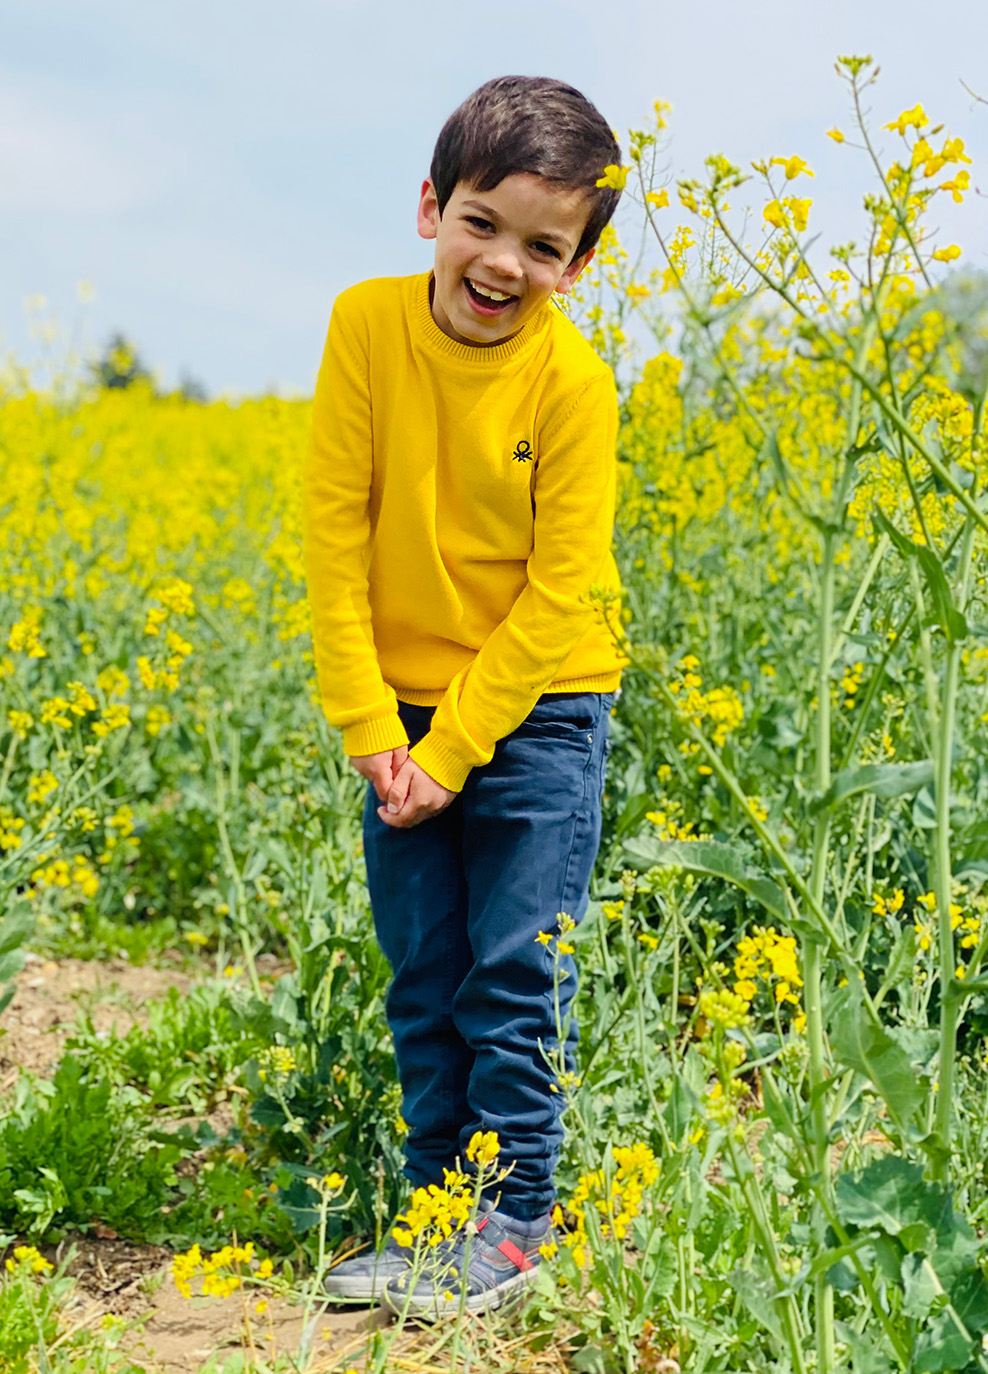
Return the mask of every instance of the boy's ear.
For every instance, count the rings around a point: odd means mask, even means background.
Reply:
[[[422,184],[417,217],[417,232],[423,239],[436,239],[440,215],[437,196],[431,179],[427,178]]]
[[[592,249],[574,259],[565,269],[555,289],[558,294],[567,294],[572,288],[583,271],[595,256],[596,249]]]

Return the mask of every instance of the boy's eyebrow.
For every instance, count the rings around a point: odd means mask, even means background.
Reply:
[[[462,201],[463,206],[479,210],[490,219],[495,220],[499,217],[492,208],[481,202],[472,199]],[[568,241],[566,236],[552,231],[538,232],[532,237],[549,242],[553,242],[566,247]]]

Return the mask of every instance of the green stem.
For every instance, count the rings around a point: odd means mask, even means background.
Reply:
[[[19,737],[15,731],[12,735],[4,762],[3,770],[0,774],[0,799],[4,796],[12,769],[15,753],[18,745]]]
[[[885,1309],[883,1297],[876,1288],[871,1272],[864,1263],[857,1249],[851,1251],[849,1258],[856,1272],[873,1311],[883,1328],[897,1356],[901,1368],[905,1369],[909,1360],[909,1350],[898,1333],[893,1319]],[[800,1152],[800,1157],[804,1164],[808,1162],[801,1146],[799,1125],[790,1112],[788,1103],[776,1084],[774,1075],[767,1066],[763,1071],[762,1078],[765,1094],[772,1099],[772,1110],[785,1125],[785,1132]],[[832,1198],[823,1196],[821,1202],[840,1245],[849,1246],[849,1237],[841,1222]]]
[[[253,991],[259,1000],[264,1000],[249,931],[247,925],[247,896],[241,872],[233,850],[226,821],[227,803],[227,791],[223,761],[218,747],[212,715],[207,712],[205,722],[208,742],[216,775],[217,827],[220,843],[228,873],[233,883],[236,896],[235,920],[241,948]]]
[[[300,1361],[299,1374],[303,1374],[308,1369],[312,1359],[312,1314],[317,1301],[317,1294],[323,1294],[323,1281],[327,1272],[326,1257],[326,1238],[329,1204],[328,1194],[321,1188],[317,1234],[318,1251],[315,1270],[306,1286],[303,1310],[303,1326],[301,1339],[297,1354]]]
[[[645,980],[637,976],[635,952],[632,946],[626,907],[621,922],[626,965],[634,991],[639,1060],[644,1076],[646,1090],[650,1106],[657,1124],[663,1124],[662,1107],[656,1096],[652,1079],[651,1065],[655,1057],[655,1045],[649,1042],[645,1021],[645,1011],[642,994],[642,987]]]
[[[804,946],[804,999],[807,1041],[809,1050],[808,1085],[812,1105],[810,1112],[815,1201],[813,1211],[813,1227],[818,1251],[826,1247],[826,1213],[820,1198],[830,1198],[831,1182],[828,1117],[824,1093],[826,1078],[822,984],[822,947],[815,940]],[[831,641],[836,569],[834,559],[836,535],[828,528],[823,537],[818,636],[816,751],[814,786],[821,797],[830,786],[831,713],[830,686]],[[834,1321],[834,1291],[823,1271],[814,1279],[818,1374],[830,1374],[835,1362]],[[815,820],[809,887],[817,907],[823,910],[829,845],[830,811],[822,807]]]
[[[952,643],[948,649],[942,696],[939,729],[934,736],[936,822],[935,839],[934,886],[938,916],[938,950],[940,970],[941,1004],[938,1086],[935,1114],[935,1129],[942,1151],[936,1158],[932,1174],[937,1181],[947,1183],[949,1169],[949,1144],[960,996],[954,975],[955,945],[950,914],[951,894],[950,811],[951,756],[960,660],[960,646]]]
[[[947,1183],[949,1175],[952,1102],[955,1072],[956,1044],[960,1005],[964,995],[954,974],[955,945],[950,913],[951,896],[950,801],[953,738],[961,661],[961,645],[952,639],[948,644],[940,714],[939,729],[933,731],[936,784],[935,877],[934,887],[937,902],[941,1000],[941,1015],[938,1075],[939,1083],[935,1112],[935,1130],[941,1149],[934,1161],[933,1174],[937,1181]],[[962,542],[960,582],[962,606],[966,603],[974,530],[974,522],[968,518]]]
[[[727,1127],[725,1139],[733,1170],[749,1209],[755,1233],[778,1290],[774,1302],[782,1324],[795,1374],[806,1374],[806,1366],[802,1347],[802,1325],[799,1311],[792,1293],[784,1291],[789,1287],[789,1281],[782,1268],[771,1225],[765,1211],[763,1198],[753,1176],[750,1160],[746,1156],[743,1163],[739,1158],[730,1126]]]
[[[835,661],[842,649],[847,636],[853,629],[872,582],[890,546],[890,540],[884,532],[879,538],[851,606],[845,617],[838,634],[834,637],[830,650],[830,664]]]

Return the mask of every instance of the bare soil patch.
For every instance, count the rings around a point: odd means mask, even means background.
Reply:
[[[142,1007],[148,1002],[165,996],[172,986],[185,993],[194,981],[188,974],[176,969],[132,965],[122,959],[102,962],[73,959],[50,961],[28,954],[28,962],[16,979],[16,991],[0,1022],[4,1034],[0,1035],[0,1094],[14,1085],[23,1069],[47,1076],[54,1070],[81,1009],[89,1013],[97,1030],[124,1036],[135,1024],[143,1024]]]
[[[302,1339],[305,1321],[302,1307],[271,1297],[263,1314],[255,1310],[261,1293],[236,1293],[225,1299],[195,1297],[186,1300],[176,1289],[170,1273],[171,1252],[164,1246],[144,1246],[94,1235],[69,1237],[56,1248],[41,1247],[55,1264],[73,1250],[67,1271],[76,1281],[80,1310],[86,1314],[86,1325],[98,1330],[100,1316],[109,1313],[121,1318],[130,1326],[123,1343],[130,1358],[158,1374],[196,1374],[212,1356],[222,1356],[252,1345],[263,1356],[297,1351]],[[382,1309],[316,1307],[312,1320],[312,1347],[318,1367],[330,1368],[337,1360],[361,1347],[368,1332],[390,1319]]]
[[[268,1357],[298,1351],[304,1332],[304,1309],[272,1298],[262,1316],[256,1313],[257,1295],[232,1294],[229,1298],[182,1298],[169,1278],[155,1293],[140,1332],[135,1331],[128,1348],[132,1359],[148,1361],[164,1374],[195,1374],[210,1356],[249,1347],[247,1333],[259,1355]],[[317,1367],[329,1368],[345,1354],[360,1348],[371,1328],[386,1324],[391,1318],[381,1309],[326,1310],[318,1306],[312,1318],[312,1349]]]

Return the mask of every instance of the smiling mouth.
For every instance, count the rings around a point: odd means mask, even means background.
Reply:
[[[517,297],[472,282],[468,277],[464,281],[468,297],[474,309],[483,314],[489,316],[499,315],[516,302]]]

